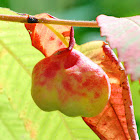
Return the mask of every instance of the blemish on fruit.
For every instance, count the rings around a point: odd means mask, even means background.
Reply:
[[[76,81],[77,79],[77,82],[81,83],[82,81],[82,76],[80,72],[79,71],[79,75],[78,72],[75,73],[71,74],[71,76],[73,76]]]
[[[94,89],[96,87],[97,89],[97,82],[96,84],[92,78],[87,78],[86,80],[82,85],[82,86],[87,88],[89,91]]]
[[[53,62],[49,65],[48,66],[46,70],[45,70],[43,75],[48,78],[52,78],[56,75],[57,71],[61,68],[60,67],[59,63],[55,62]]]
[[[97,92],[95,92],[94,97],[96,99],[100,97],[100,94]]]
[[[60,100],[63,105],[66,103],[67,103],[68,97],[65,93],[64,95],[64,93],[61,89],[57,89],[58,95],[59,100]]]
[[[85,92],[81,93],[82,92],[76,92],[76,94],[80,97],[87,97],[87,94]]]
[[[63,86],[66,91],[72,91],[73,89],[72,90],[72,85],[69,84],[71,83],[67,82],[69,81],[63,80],[62,83]]]

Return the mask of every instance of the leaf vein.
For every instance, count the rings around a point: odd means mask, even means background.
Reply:
[[[20,59],[18,59],[16,55],[7,47],[5,43],[0,40],[0,43],[3,48],[14,58],[25,71],[31,78],[31,73],[30,72],[23,63]]]

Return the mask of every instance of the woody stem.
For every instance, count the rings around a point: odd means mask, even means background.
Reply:
[[[67,20],[58,19],[48,18],[37,18],[33,16],[31,16],[34,20],[35,18],[37,22],[35,23],[43,23],[50,24],[65,25],[73,26],[82,27],[92,27],[97,28],[99,27],[96,21],[83,21]],[[14,15],[6,15],[0,14],[0,20],[7,21],[15,22],[28,23],[29,16],[25,15],[24,16]]]

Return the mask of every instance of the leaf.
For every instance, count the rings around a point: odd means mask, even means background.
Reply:
[[[49,56],[59,49],[68,47],[68,44],[70,32],[70,26],[59,25],[43,24],[30,24],[26,23],[25,26],[29,33],[31,37],[32,43],[33,46],[42,52],[45,56]],[[44,13],[42,14],[37,15],[34,17],[44,18],[42,17],[49,18],[53,18],[52,16],[46,13]],[[46,27],[47,25],[47,29]]]
[[[140,79],[140,57],[140,16],[129,17],[125,18],[116,18],[111,16],[101,15],[97,17],[97,20],[98,24],[101,28],[101,34],[102,36],[106,36],[106,39],[112,49],[115,48],[117,48],[119,60],[124,62],[125,68],[126,68],[126,72],[127,74],[131,74],[131,78],[132,80],[136,80]]]
[[[128,82],[127,77],[125,73],[125,71],[123,67],[118,61],[115,55],[111,49],[104,42],[100,41],[94,42],[95,41],[81,45],[80,47],[76,47],[76,50],[77,49],[83,53],[100,66],[101,66],[108,76],[110,80],[111,88],[111,94],[110,99],[108,103],[102,113],[95,117],[83,117],[83,119],[87,124],[102,140],[123,139],[123,140],[132,138],[130,139],[133,139],[131,140],[138,139],[137,130],[134,116],[132,100]]]
[[[81,139],[91,140],[92,139],[97,140],[98,138],[88,127],[83,121],[80,117],[71,118],[64,115],[57,111],[49,113],[41,111],[34,103],[31,97],[31,72],[35,64],[40,60],[44,58],[42,54],[37,50],[32,47],[31,44],[30,38],[23,24],[17,23],[8,22],[0,21],[0,94],[0,107],[1,105],[0,111],[0,126],[2,134],[0,135],[0,139],[6,139],[10,140],[21,139],[20,136],[24,133],[23,139],[44,140],[61,140],[59,139],[66,140],[83,140]],[[0,14],[16,15],[16,13],[4,8],[0,8]],[[1,124],[2,119],[1,116],[3,116],[6,115],[4,119],[10,122],[6,122],[8,125]],[[13,138],[9,136],[10,128],[12,133],[17,137]],[[12,119],[10,121],[9,116]]]
[[[18,117],[18,113],[13,111],[13,110],[10,105],[8,100],[10,100],[10,98],[7,98],[1,91],[0,100],[0,123],[1,133],[0,138],[2,139],[9,140],[7,139],[12,140],[16,140],[23,139],[30,140],[30,138],[29,134],[25,129],[23,121]]]

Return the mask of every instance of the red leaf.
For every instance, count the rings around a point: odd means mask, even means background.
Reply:
[[[106,37],[107,42],[109,42],[111,48],[117,48],[118,52],[118,56],[120,61],[123,61],[126,69],[126,73],[129,74],[131,74],[131,78],[132,80],[136,80],[140,79],[140,71],[139,73],[140,67],[140,16],[137,16],[125,18],[117,18],[110,16],[101,15],[97,17],[97,20],[98,24],[101,28],[101,35]]]
[[[96,134],[103,140],[112,140],[116,139],[121,140],[130,139],[134,140],[138,139],[137,130],[134,116],[132,100],[128,82],[124,69],[120,63],[118,61],[114,53],[113,52],[104,42],[100,41],[95,41],[87,43],[79,47],[79,50],[100,66],[101,66],[108,76],[110,80],[111,86],[111,94],[110,99],[103,112],[98,115],[99,116],[93,117],[83,117],[83,119]]]
[[[59,49],[68,47],[69,36],[71,27],[69,26],[57,25],[53,25],[47,24],[49,25],[34,23],[36,24],[30,23],[26,23],[25,26],[29,33],[32,41],[32,45],[39,50],[46,56],[49,56]],[[37,15],[34,17],[47,18],[55,18],[50,15],[46,13],[42,13],[42,14]]]

